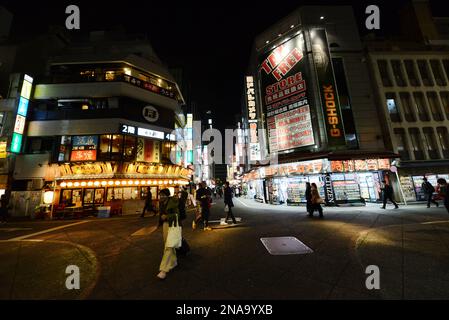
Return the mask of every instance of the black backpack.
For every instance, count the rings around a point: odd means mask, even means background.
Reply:
[[[424,189],[425,193],[431,193],[435,192],[435,189],[432,184],[427,181],[427,182],[424,183]]]

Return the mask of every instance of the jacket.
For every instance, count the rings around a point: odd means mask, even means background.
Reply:
[[[233,192],[231,188],[230,187],[226,187],[224,193],[224,203],[231,207],[234,207],[233,201],[232,200],[233,196]]]
[[[163,225],[163,223],[167,221],[168,222],[170,227],[175,226],[177,226],[176,222],[177,220],[179,224],[179,201],[178,199],[173,197],[169,197],[167,201],[166,205],[164,205],[160,206],[159,215],[159,226]],[[167,220],[163,221],[161,217],[163,215],[167,215]]]

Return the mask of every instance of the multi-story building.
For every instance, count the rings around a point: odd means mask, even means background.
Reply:
[[[16,215],[32,215],[35,206],[42,202],[48,203],[53,215],[65,210],[95,211],[101,206],[126,213],[134,213],[142,208],[147,192],[151,189],[154,200],[158,199],[158,189],[168,187],[174,193],[176,186],[188,184],[192,172],[183,166],[176,151],[176,136],[173,129],[185,127],[185,118],[182,113],[183,97],[176,83],[154,52],[147,40],[111,37],[108,33],[96,32],[91,34],[91,41],[71,44],[64,53],[49,60],[46,74],[41,77],[35,77],[27,112],[23,124],[22,146],[12,141],[9,151],[14,154],[15,160],[11,199]],[[18,111],[23,105],[19,102]]]
[[[433,18],[427,1],[413,1],[403,10],[399,20],[403,28],[402,37],[387,39],[371,39],[365,41],[368,52],[368,58],[379,110],[382,115],[381,125],[390,148],[401,156],[397,164],[404,199],[410,201],[424,200],[424,195],[421,189],[424,175],[436,187],[438,177],[449,179],[449,36],[447,32],[448,18]]]
[[[249,197],[274,204],[298,205],[305,202],[305,182],[316,183],[322,196],[328,205],[358,204],[370,201],[375,202],[379,200],[382,180],[389,178],[391,161],[398,155],[387,150],[384,144],[379,115],[374,101],[368,69],[353,10],[350,6],[305,6],[299,8],[255,38],[245,85],[244,121],[243,127],[247,133],[248,152],[251,168],[245,176],[243,189]],[[276,158],[279,164],[264,164],[268,154],[272,158]],[[264,134],[258,129],[266,129]]]

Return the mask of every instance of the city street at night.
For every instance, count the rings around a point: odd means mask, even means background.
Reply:
[[[396,210],[392,206],[383,211],[378,204],[370,204],[365,207],[351,207],[325,208],[324,219],[306,217],[304,207],[278,207],[257,203],[250,199],[237,198],[234,213],[242,220],[236,225],[221,226],[218,221],[224,216],[222,200],[212,206],[211,231],[191,228],[192,212],[184,224],[184,235],[191,247],[191,253],[178,259],[179,265],[162,281],[156,277],[163,247],[161,230],[155,228],[158,218],[133,215],[109,219],[96,219],[56,221],[12,222],[0,227],[0,299],[201,299],[423,299],[449,299],[449,217],[444,209],[417,205],[402,206]],[[298,255],[270,255],[261,242],[260,237],[294,236],[312,249],[313,253]],[[81,290],[67,290],[65,286],[67,265],[76,265],[80,268]],[[365,268],[369,265],[377,265],[380,270],[380,290],[367,290]]]

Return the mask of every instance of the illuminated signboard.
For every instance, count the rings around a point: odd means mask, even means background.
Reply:
[[[319,84],[323,111],[325,120],[328,144],[331,147],[345,146],[345,136],[341,113],[339,100],[336,88],[333,69],[331,60],[326,33],[324,29],[313,29],[311,33],[312,50]]]
[[[11,146],[10,150],[14,153],[20,153],[23,139],[23,135],[25,128],[27,111],[32,89],[33,78],[25,74],[20,91],[20,98],[19,98],[17,111],[13,134],[11,142]]]
[[[154,138],[160,139],[164,139],[164,133],[159,131],[156,131],[148,129],[142,128],[138,128],[137,131],[137,135],[140,136]]]
[[[306,72],[307,66],[307,60],[304,55],[305,53],[303,33],[301,33],[265,54],[262,58],[259,72],[260,72],[262,95],[262,101],[267,119],[267,125],[269,140],[270,152],[275,152],[314,145],[315,143],[309,105],[307,88],[308,80]]]
[[[164,140],[165,135],[164,132],[143,128],[132,126],[133,125],[120,124],[120,132],[124,134],[129,134],[144,137],[154,138]],[[175,135],[167,135],[167,140],[170,140],[175,141],[176,139]]]
[[[72,161],[96,161],[98,142],[98,136],[73,136],[72,139],[72,149],[70,159]]]
[[[7,157],[7,139],[5,138],[0,138],[0,159],[3,159]]]

